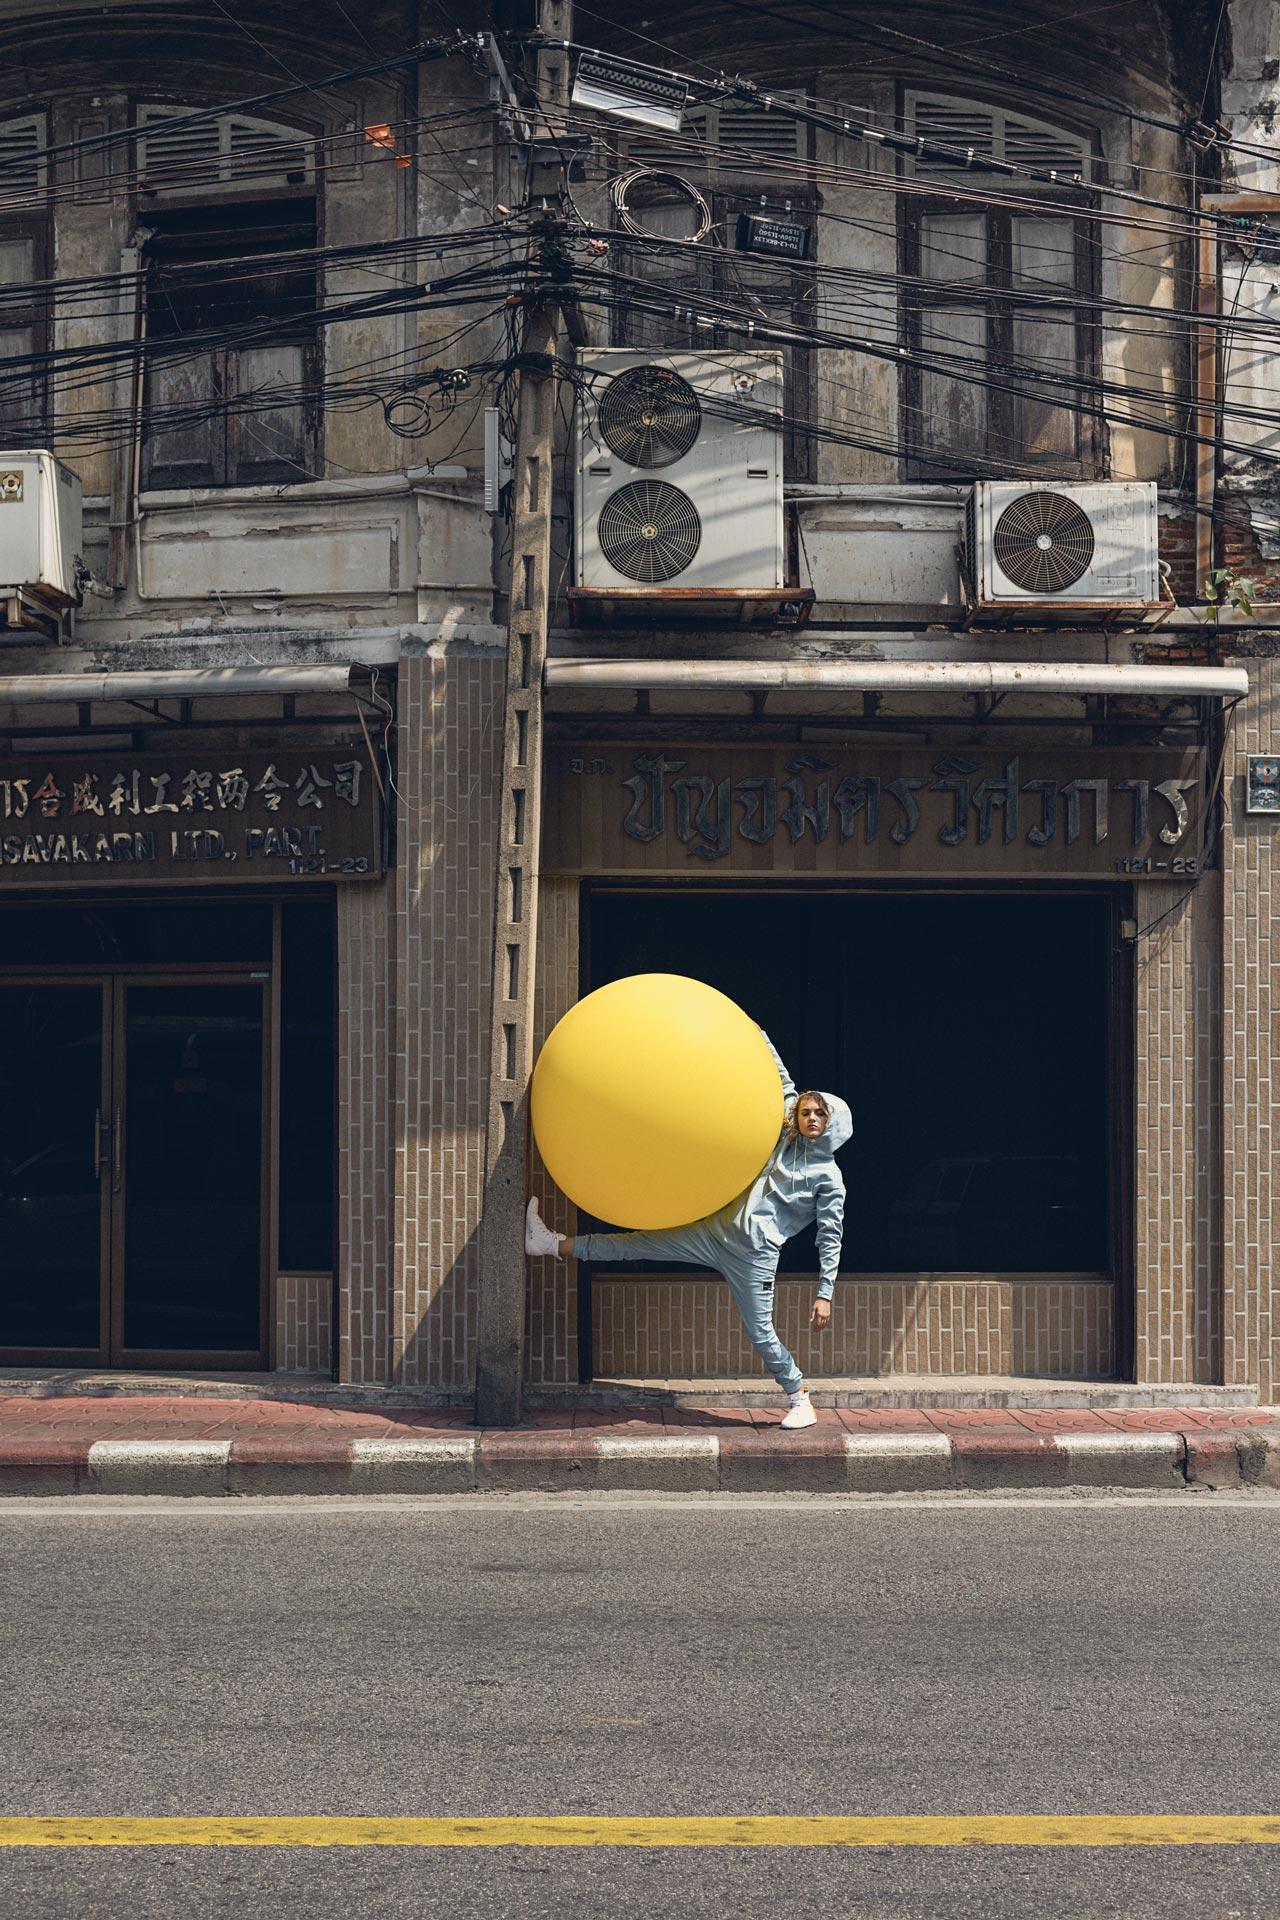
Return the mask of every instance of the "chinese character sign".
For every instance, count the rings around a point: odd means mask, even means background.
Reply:
[[[204,752],[193,758],[51,756],[47,762],[0,761],[0,886],[90,881],[90,869],[101,878],[280,883],[377,877],[382,871],[382,821],[376,780],[363,753],[333,748],[273,755]]]

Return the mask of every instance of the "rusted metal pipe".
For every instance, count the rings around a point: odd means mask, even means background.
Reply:
[[[354,670],[349,665],[234,666],[208,669],[0,675],[0,705],[53,702],[72,703],[273,692],[283,694],[312,693],[342,694],[350,689]]]
[[[686,692],[925,692],[1069,694],[1176,695],[1231,698],[1249,692],[1246,669],[1190,665],[1086,664],[1060,662],[918,661],[851,660],[825,661],[588,660],[559,658],[547,662],[546,681],[549,692],[630,690]]]

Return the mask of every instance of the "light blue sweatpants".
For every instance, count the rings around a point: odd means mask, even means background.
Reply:
[[[740,1232],[724,1228],[713,1218],[671,1230],[577,1235],[572,1245],[578,1259],[603,1262],[635,1260],[668,1261],[698,1264],[720,1273],[728,1284],[753,1347],[781,1388],[789,1394],[800,1390],[804,1377],[793,1356],[778,1338],[773,1321],[777,1252],[771,1249],[755,1250]]]

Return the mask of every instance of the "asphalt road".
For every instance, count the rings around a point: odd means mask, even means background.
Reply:
[[[1280,1712],[1280,1501],[1177,1496],[1167,1500],[992,1502],[441,1500],[419,1503],[13,1502],[0,1508],[0,1816],[230,1814],[1250,1814],[1280,1809],[1275,1763]],[[0,1916],[142,1916],[533,1916],[885,1916],[1273,1916],[1280,1907],[1280,1848],[818,1850],[38,1849],[0,1852]]]

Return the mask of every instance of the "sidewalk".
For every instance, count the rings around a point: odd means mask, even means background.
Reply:
[[[821,1408],[815,1428],[782,1433],[777,1405],[558,1407],[533,1410],[519,1429],[478,1431],[466,1410],[388,1405],[366,1395],[276,1399],[264,1393],[213,1397],[183,1393],[87,1395],[61,1390],[0,1393],[0,1496],[75,1493],[164,1495],[331,1494],[577,1491],[875,1492],[1117,1488],[1157,1490],[1280,1489],[1280,1409],[1162,1405],[1038,1410],[1003,1408]]]

